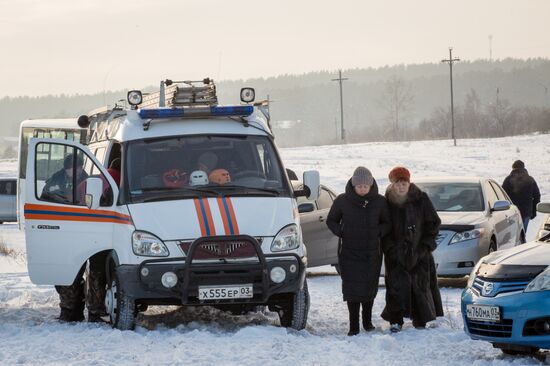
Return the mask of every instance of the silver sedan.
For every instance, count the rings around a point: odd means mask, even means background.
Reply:
[[[308,267],[314,267],[326,265],[334,265],[338,270],[338,259],[337,255],[338,243],[338,238],[331,233],[326,224],[326,219],[336,195],[332,190],[325,186],[321,185],[320,194],[318,199],[314,201],[310,201],[302,196],[297,198],[298,207],[302,231],[303,239],[307,249],[308,263]],[[298,181],[292,181],[294,190],[298,190],[302,189],[302,183]]]
[[[0,178],[0,224],[4,222],[17,221],[16,212],[16,178]]]
[[[461,276],[469,274],[476,263],[482,257],[493,251],[513,247],[526,241],[520,213],[517,207],[512,204],[510,199],[501,186],[492,179],[480,177],[417,178],[414,183],[429,196],[442,222],[437,240],[438,248],[433,252],[439,276]]]

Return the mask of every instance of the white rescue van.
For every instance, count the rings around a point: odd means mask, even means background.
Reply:
[[[311,199],[317,198],[319,190],[319,174],[315,171],[304,172],[305,191],[294,192],[280,158],[268,122],[268,112],[263,103],[254,103],[254,89],[244,88],[241,92],[242,105],[218,106],[214,83],[206,78],[202,83],[162,81],[160,92],[147,95],[135,90],[128,93],[129,108],[117,107],[91,113],[74,120],[75,126],[87,129],[86,143],[60,139],[31,138],[29,143],[24,186],[24,213],[29,275],[35,284],[70,285],[87,259],[98,254],[108,254],[105,269],[107,276],[106,309],[114,328],[130,329],[134,327],[136,314],[151,305],[211,305],[242,313],[263,304],[279,314],[282,326],[302,330],[306,325],[309,306],[309,297],[305,275],[307,257],[300,227],[296,196],[305,194]]]

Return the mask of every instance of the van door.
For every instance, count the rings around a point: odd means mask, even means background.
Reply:
[[[117,224],[126,224],[130,222],[129,216],[116,212],[118,189],[112,178],[87,148],[75,142],[59,139],[31,139],[29,147],[26,176],[24,214],[26,221],[25,227],[28,269],[31,280],[36,284],[67,285],[71,284],[79,270],[89,257],[100,251],[112,248],[113,227]],[[99,176],[103,182],[103,192],[99,209],[91,210],[85,205],[86,179]]]

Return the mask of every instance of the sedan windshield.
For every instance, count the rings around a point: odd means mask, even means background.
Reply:
[[[145,202],[203,196],[249,195],[272,196],[289,195],[290,191],[271,140],[264,136],[180,136],[129,142],[127,152],[127,171],[130,200],[134,202]]]
[[[435,208],[438,211],[460,212],[483,211],[484,209],[481,187],[479,183],[415,183],[422,191],[426,192]]]

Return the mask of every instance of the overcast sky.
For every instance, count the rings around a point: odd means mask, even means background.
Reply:
[[[550,57],[550,0],[345,0],[331,1],[309,0],[200,0],[196,1],[176,0],[0,0],[0,96],[91,93],[107,90],[140,88],[147,85],[157,85],[162,78],[195,79],[209,76],[219,80],[271,76],[312,71],[372,67],[405,63],[438,62],[448,55],[448,47],[453,46],[455,55],[466,60],[489,58],[489,35],[493,36],[493,58]]]

